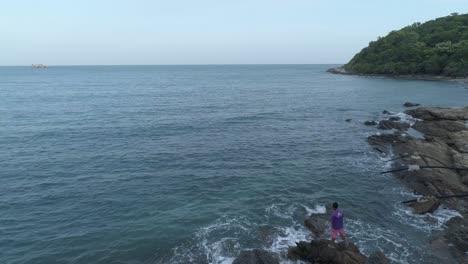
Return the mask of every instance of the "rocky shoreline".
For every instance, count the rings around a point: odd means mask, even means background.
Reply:
[[[360,76],[375,77],[382,77],[395,79],[414,80],[437,81],[456,81],[466,83],[468,83],[468,78],[455,78],[444,76],[429,75],[419,74],[404,75],[388,74],[365,74],[353,72],[348,70],[343,66],[334,67],[327,70],[327,72],[335,74],[350,75]]]
[[[417,194],[421,195],[425,198],[408,204],[413,207],[414,213],[424,214],[431,213],[441,205],[459,212],[462,217],[454,217],[446,223],[447,227],[442,235],[434,238],[431,245],[435,259],[444,262],[444,256],[450,256],[450,259],[457,259],[458,263],[468,263],[468,196],[444,199],[439,197],[449,195],[468,194],[468,107],[462,108],[451,108],[422,107],[405,111],[410,117],[411,122],[401,120],[400,116],[389,111],[383,110],[384,120],[368,120],[362,125],[375,126],[377,130],[387,131],[391,133],[378,133],[368,137],[368,143],[373,146],[377,153],[387,157],[391,156],[393,161],[391,172]],[[291,260],[299,260],[307,263],[364,264],[383,264],[392,262],[382,252],[377,251],[368,256],[361,253],[357,246],[350,242],[345,242],[334,243],[330,240],[320,239],[328,228],[328,217],[331,212],[324,214],[311,214],[303,223],[316,238],[311,241],[300,241],[288,249],[287,258]],[[243,251],[232,264],[279,264],[279,258],[274,253],[259,249]],[[411,135],[410,130],[417,131],[421,135],[417,137]],[[420,105],[406,102],[405,107],[413,107]]]
[[[447,228],[442,236],[434,239],[432,246],[435,251],[445,250],[461,263],[468,263],[468,196],[444,199],[436,198],[453,195],[468,194],[468,128],[466,123],[468,119],[468,107],[462,108],[451,108],[422,107],[405,111],[405,113],[416,119],[411,128],[421,133],[423,137],[418,138],[410,136],[407,132],[411,127],[403,123],[390,120],[391,113],[386,120],[381,120],[376,126],[380,129],[392,129],[394,133],[378,134],[368,137],[368,142],[382,155],[388,155],[393,154],[393,160],[392,168],[397,171],[392,173],[404,182],[407,187],[411,189],[417,194],[425,196],[425,200],[413,204],[415,213],[430,213],[442,204],[448,208],[458,211],[462,217],[456,217],[447,222]],[[393,123],[382,128],[381,123]]]

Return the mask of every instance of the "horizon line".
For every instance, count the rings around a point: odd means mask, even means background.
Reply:
[[[225,66],[238,65],[240,66],[245,65],[249,66],[262,65],[343,65],[347,63],[215,63],[199,64],[193,63],[195,64],[42,64],[48,67],[70,67],[93,66]],[[0,65],[0,67],[31,67],[34,63],[32,64],[22,65]]]

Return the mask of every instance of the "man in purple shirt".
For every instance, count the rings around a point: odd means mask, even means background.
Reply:
[[[334,211],[330,218],[331,226],[331,240],[334,242],[339,234],[343,241],[346,241],[345,233],[344,229],[343,220],[344,213],[339,209],[338,210],[338,205],[335,201],[332,206]]]

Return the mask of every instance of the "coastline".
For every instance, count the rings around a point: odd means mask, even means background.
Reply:
[[[410,127],[398,126],[398,124],[405,124],[398,120],[392,122],[392,113],[388,113],[388,119],[381,120],[377,128],[384,129],[380,124],[390,122],[395,124],[393,133],[378,133],[368,137],[368,143],[381,155],[392,157],[392,174],[402,181],[404,185],[419,195],[430,197],[429,207],[424,208],[419,214],[431,213],[441,205],[457,211],[460,215],[449,220],[442,235],[434,238],[431,243],[435,256],[449,254],[458,259],[460,263],[468,262],[468,223],[468,198],[464,197],[444,199],[436,199],[435,197],[468,193],[468,107],[458,108],[422,107],[408,110],[404,112],[416,120]],[[424,136],[416,138],[408,134],[408,129],[414,129]],[[415,213],[419,210],[417,201],[413,208]]]
[[[434,81],[449,81],[460,82],[468,84],[468,77],[462,78],[455,78],[444,76],[427,75],[421,74],[404,75],[384,74],[367,74],[352,72],[344,68],[344,66],[337,66],[339,67],[334,67],[327,70],[327,72],[334,74],[348,75],[368,77],[380,77],[393,79],[410,80]]]

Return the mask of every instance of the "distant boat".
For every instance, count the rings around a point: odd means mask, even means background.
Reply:
[[[48,66],[44,64],[32,64],[31,67],[34,68],[48,68]]]

